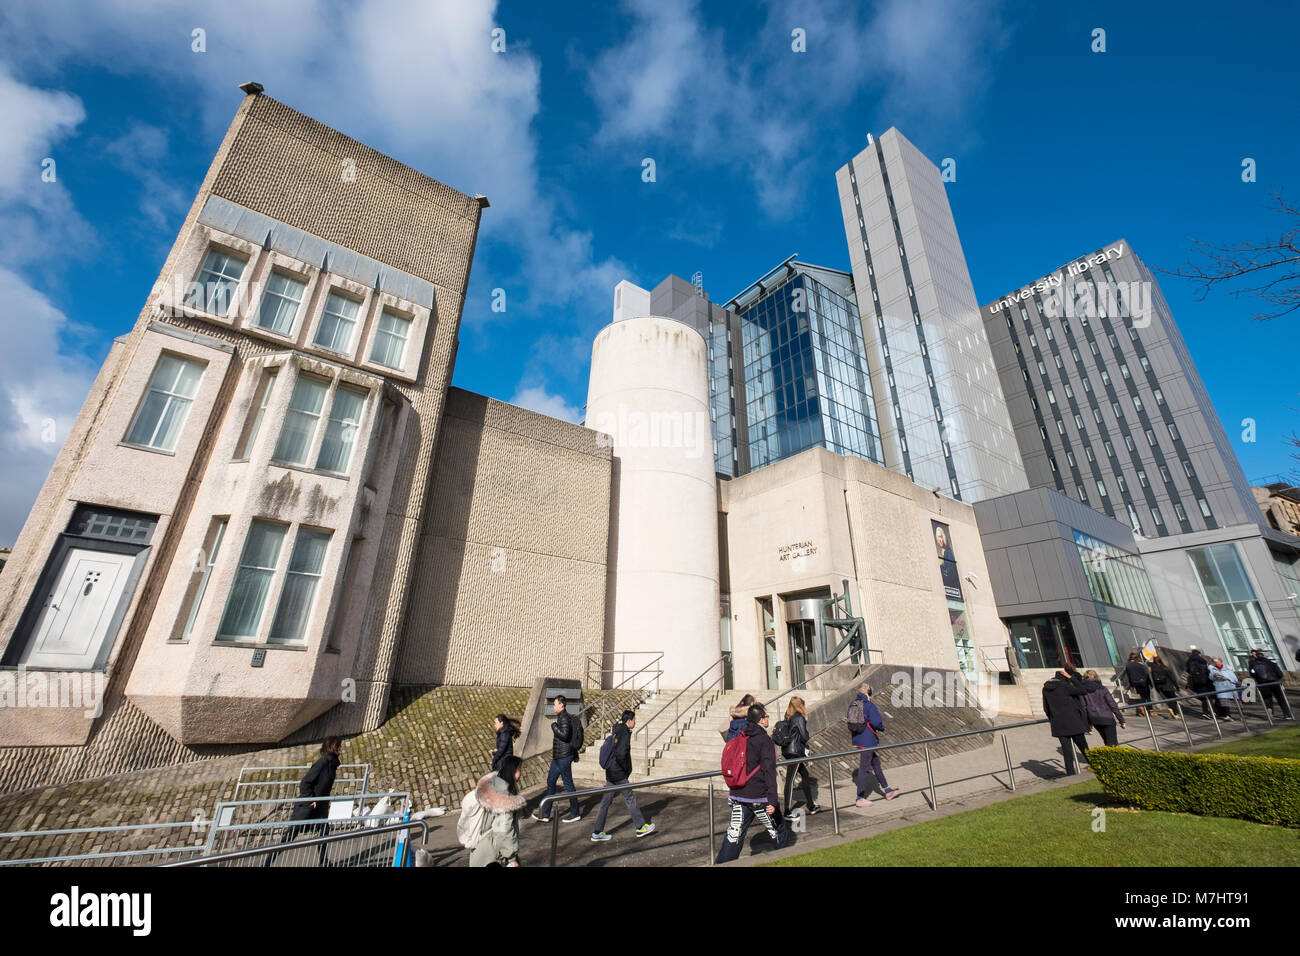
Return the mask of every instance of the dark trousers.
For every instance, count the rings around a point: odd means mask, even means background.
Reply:
[[[1199,698],[1202,715],[1208,717],[1212,699],[1215,703],[1216,712],[1219,712],[1217,697],[1207,697],[1203,696]],[[1207,686],[1203,685],[1193,686],[1190,693],[1200,694],[1212,692],[1214,688],[1212,684]]]
[[[874,774],[875,778],[879,783],[882,791],[890,789],[883,773],[879,757],[875,750],[863,750],[860,756],[860,765],[857,775],[857,793],[859,798],[865,798],[871,790],[867,783],[869,774]]]
[[[1077,774],[1078,769],[1074,754],[1075,746],[1081,755],[1085,755],[1088,749],[1085,734],[1057,738],[1060,742],[1067,776]]]
[[[1217,696],[1211,699],[1215,714],[1220,718],[1230,716],[1230,710],[1227,702]]]
[[[598,809],[592,833],[603,833],[608,811],[615,797],[620,795],[627,807],[634,824],[638,829],[646,823],[639,807],[635,795],[635,791],[629,789],[620,791],[609,791],[603,794]],[[615,784],[627,782],[627,778],[611,782]]]
[[[1143,704],[1149,704],[1151,697],[1151,689],[1150,685],[1130,685],[1131,692],[1137,696],[1139,701]]]
[[[281,846],[294,841],[303,831],[309,836],[326,836],[329,832],[328,822],[304,822],[287,826],[280,842]],[[319,810],[311,810],[308,803],[298,805],[306,809],[305,813],[296,809],[291,820],[325,820],[328,811],[323,808]],[[327,844],[317,844],[318,860],[320,866],[325,866],[327,861]],[[269,868],[278,855],[278,850],[267,855],[264,865]]]
[[[1117,725],[1114,721],[1107,723],[1092,722],[1092,726],[1102,735],[1104,746],[1117,746]]]
[[[800,763],[793,765],[787,766],[784,788],[784,813],[789,814],[794,783],[796,774],[800,777],[800,785],[805,798],[805,807],[810,808],[816,806],[813,787],[817,781],[808,771],[806,764]]]
[[[565,791],[571,793],[576,791],[572,774],[572,767],[573,757],[571,755],[563,758],[552,758],[549,769],[545,794],[549,796],[557,793],[557,782],[562,779],[565,786]],[[581,812],[576,798],[570,798],[570,815],[577,816]],[[553,805],[549,804],[544,811],[545,819],[548,819]]]
[[[783,820],[775,820],[769,815],[765,804],[742,803],[733,800],[729,802],[731,809],[730,823],[716,857],[716,863],[724,863],[738,858],[744,843],[744,837],[752,821],[757,817],[773,841],[777,849],[785,848],[789,838],[788,830]]]
[[[1176,717],[1180,714],[1178,703],[1172,699],[1178,696],[1177,690],[1166,691],[1161,689],[1158,690],[1160,697],[1167,705]]]
[[[1291,716],[1290,708],[1284,694],[1278,685],[1258,687],[1261,701],[1272,711],[1275,701],[1284,716]]]

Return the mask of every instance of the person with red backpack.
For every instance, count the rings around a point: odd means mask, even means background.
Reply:
[[[886,800],[891,800],[900,795],[900,791],[889,786],[883,774],[880,758],[874,749],[879,743],[878,734],[884,731],[883,717],[872,699],[873,690],[869,683],[864,682],[849,707],[846,718],[853,746],[863,751],[857,775],[857,807],[864,808],[873,802],[866,796],[873,790],[868,784],[869,775],[873,775],[881,787]]]
[[[614,723],[610,736],[604,742],[599,753],[599,764],[605,771],[607,782],[611,784],[620,784],[629,781],[632,769],[631,744],[631,732],[636,726],[635,712],[625,709],[618,722]],[[633,790],[627,789],[620,791],[607,791],[603,794],[599,805],[591,838],[591,842],[605,842],[613,838],[604,829],[607,814],[616,794],[622,797],[636,826],[635,836],[639,838],[647,835],[657,829],[655,824],[646,822],[640,810]]]
[[[785,848],[789,838],[788,830],[778,815],[779,802],[775,746],[766,730],[768,718],[763,705],[755,703],[748,708],[744,730],[724,746],[722,761],[723,775],[730,789],[729,804],[731,811],[730,823],[716,859],[717,864],[738,859],[749,826],[755,817],[759,819],[778,849]]]

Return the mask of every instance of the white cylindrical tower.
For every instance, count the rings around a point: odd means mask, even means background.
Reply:
[[[610,566],[612,607],[607,608],[615,651],[664,651],[662,688],[683,688],[719,657],[719,579],[718,506],[708,392],[707,344],[698,331],[668,317],[629,317],[604,328],[594,340],[587,407],[587,427],[611,436],[614,465]]]

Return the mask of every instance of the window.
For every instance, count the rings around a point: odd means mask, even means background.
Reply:
[[[1055,473],[1058,471],[1057,463],[1054,457],[1049,456],[1048,461],[1052,472]]]
[[[267,407],[278,369],[272,368],[267,370],[259,387],[256,410],[239,442],[235,455],[235,460],[245,460],[249,457],[252,447],[256,440]]]
[[[1136,341],[1138,340],[1138,335],[1136,329],[1131,326],[1128,329],[1128,333],[1131,340]]]
[[[1187,516],[1183,507],[1181,504],[1176,502],[1174,505],[1174,509],[1179,522],[1184,524],[1188,523]]]
[[[385,308],[381,312],[370,360],[391,368],[402,368],[405,350],[409,338],[412,320]]]
[[[1144,372],[1149,374],[1151,370],[1150,364],[1146,356],[1139,356],[1139,362]]]
[[[1153,393],[1154,397],[1158,405],[1164,405],[1165,401],[1160,388],[1154,388]]]
[[[1085,392],[1091,393],[1092,389],[1091,388],[1090,380],[1085,377],[1082,381],[1082,385]]]
[[[1055,405],[1056,403],[1056,399],[1053,390],[1049,388],[1047,391],[1047,397],[1050,404]]]
[[[1058,418],[1059,419],[1055,419],[1056,426],[1059,434],[1063,436],[1065,435],[1065,428],[1062,420]]]
[[[124,440],[128,444],[168,452],[173,452],[197,390],[204,366],[202,362],[164,353],[159,358],[144,399]]]
[[[1092,451],[1090,446],[1085,446],[1085,455],[1088,461],[1091,463],[1095,462],[1095,457]]]
[[[1128,495],[1128,490],[1124,477],[1121,475],[1116,475],[1117,486],[1123,495]]]
[[[335,393],[324,438],[316,466],[318,470],[339,474],[345,473],[349,464],[367,395],[366,391],[341,385]]]
[[[1117,420],[1123,420],[1123,412],[1118,402],[1112,402],[1112,411]]]
[[[1100,497],[1104,498],[1108,496],[1108,492],[1103,480],[1097,478],[1096,483]]]
[[[1050,327],[1045,327],[1045,336],[1049,341],[1054,339],[1053,331]]]
[[[1040,358],[1037,361],[1037,367],[1039,372],[1041,376],[1046,376],[1046,367],[1044,362]]]
[[[1189,460],[1183,460],[1182,464],[1185,472],[1188,478],[1194,478],[1195,476],[1192,466]]]
[[[272,459],[274,463],[306,467],[329,388],[327,381],[300,374],[297,379],[286,417]]]
[[[1140,413],[1144,411],[1143,405],[1139,396],[1135,394],[1131,397],[1136,411]]]
[[[1055,364],[1058,370],[1063,369],[1063,362],[1062,358],[1060,354],[1054,354],[1054,360]]]
[[[1037,348],[1037,343],[1035,335],[1031,332],[1028,337],[1028,340],[1031,347]]]
[[[1039,406],[1035,397],[1031,395],[1030,397],[1031,403],[1032,408],[1036,410],[1040,407]]]
[[[1077,347],[1071,347],[1071,352],[1073,358],[1077,364],[1081,364],[1081,357]]]
[[[305,291],[306,283],[281,272],[273,271],[267,283],[267,287],[261,303],[257,323],[259,327],[287,336],[291,334]]]
[[[1166,483],[1173,483],[1169,472],[1165,465],[1160,465],[1159,470],[1162,480]]]
[[[246,258],[211,248],[206,254],[195,281],[197,288],[191,288],[186,299],[186,305],[217,315],[226,316],[235,298],[235,294],[247,262]]]
[[[1130,379],[1130,372],[1126,363],[1120,363],[1120,370],[1123,378],[1126,380]]]
[[[1076,488],[1079,499],[1082,503],[1087,503],[1088,499],[1086,491],[1082,484],[1077,484]]]
[[[1104,448],[1108,457],[1114,459],[1115,455],[1114,449],[1112,443],[1107,439],[1104,443]]]
[[[319,328],[316,335],[315,344],[324,348],[343,353],[350,351],[353,333],[355,328],[360,307],[360,302],[335,292],[330,292],[324,308]]]
[[[1029,382],[1029,374],[1026,366],[1021,366],[1022,376],[1025,382]]]
[[[1074,392],[1070,384],[1067,381],[1064,385],[1064,390],[1067,398],[1074,398]]]
[[[1084,421],[1082,417],[1079,413],[1074,413],[1074,420],[1077,428],[1081,431],[1084,429]]]
[[[1167,427],[1171,438],[1176,442],[1180,440],[1180,436],[1175,424],[1169,423]]]
[[[1100,376],[1104,386],[1109,386],[1111,382],[1108,372],[1103,369],[1100,372]]]
[[[279,558],[280,549],[287,530],[284,526],[254,519],[251,524],[237,571],[218,632],[219,638],[257,638],[271,584]]]
[[[1163,521],[1159,509],[1153,507],[1151,510],[1152,517],[1155,524],[1158,528],[1163,527]]]
[[[1074,456],[1072,452],[1067,451],[1066,455],[1068,464],[1072,469],[1078,467]]]
[[[1156,617],[1160,616],[1150,582],[1140,558],[1115,546],[1072,529],[1089,588],[1094,600]],[[1130,515],[1136,525],[1136,516],[1129,506]]]
[[[1045,427],[1040,425],[1040,433],[1043,440],[1045,441],[1048,439],[1048,435],[1047,431]]]
[[[1092,410],[1094,419],[1097,424],[1102,424],[1102,416],[1098,408],[1094,407]]]
[[[309,620],[329,541],[331,536],[329,532],[300,529],[297,535],[268,639],[269,643],[301,644],[305,642],[306,628]]]
[[[1136,535],[1142,535],[1142,529],[1137,511],[1131,503],[1126,503],[1126,506],[1130,521],[1131,528]]]
[[[1205,498],[1197,498],[1198,505],[1204,518],[1211,518],[1212,514],[1209,506]]]
[[[1089,343],[1090,350],[1093,356],[1097,356],[1099,354],[1099,350],[1094,340],[1090,340]],[[1085,325],[1087,320],[1084,320]]]
[[[228,518],[222,517],[213,520],[213,525],[204,544],[204,552],[195,556],[198,560],[194,563],[202,562],[202,571],[191,599],[191,604],[181,636],[182,641],[188,639],[192,632],[220,547],[228,522]]]

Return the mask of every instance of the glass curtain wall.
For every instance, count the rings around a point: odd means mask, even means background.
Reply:
[[[1235,546],[1231,542],[1205,547],[1188,549],[1187,553],[1224,651],[1239,674],[1244,672],[1248,664],[1250,649],[1259,649],[1276,661],[1282,659]]]

